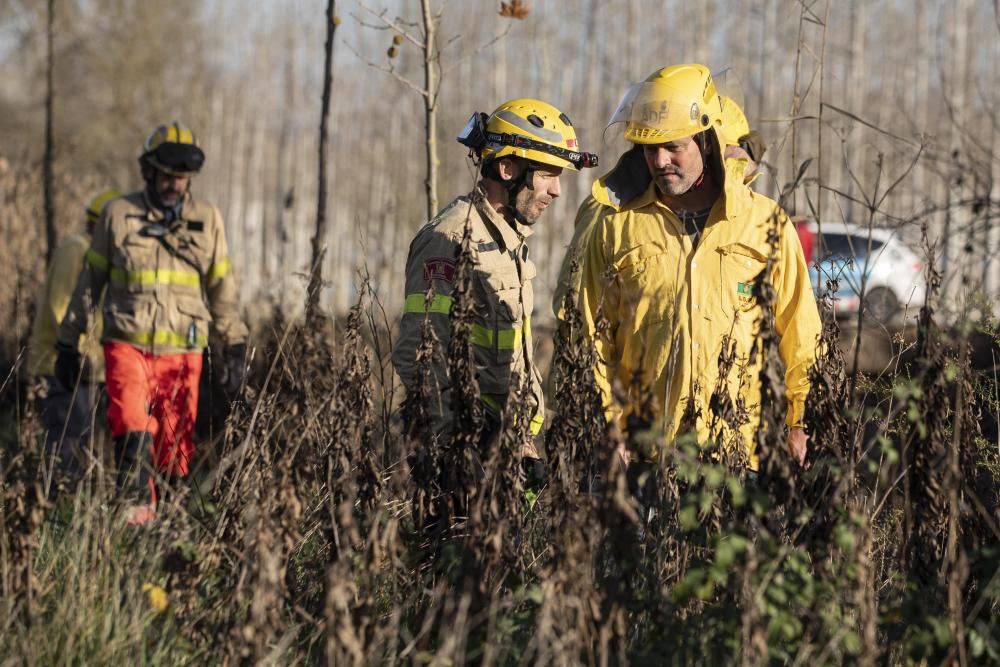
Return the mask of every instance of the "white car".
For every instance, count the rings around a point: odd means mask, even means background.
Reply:
[[[866,314],[876,321],[887,325],[904,312],[908,319],[917,315],[925,300],[925,278],[923,274],[923,260],[901,240],[897,232],[881,228],[868,228],[847,223],[823,223],[821,235],[815,221],[799,226],[799,234],[804,246],[808,243],[805,235],[812,234],[812,257],[807,258],[810,268],[810,277],[819,297],[826,292],[828,279],[836,277],[839,281],[839,289],[834,296],[836,314],[841,317],[856,314],[861,306],[862,285],[864,285],[864,307]],[[818,270],[813,266],[818,263]]]

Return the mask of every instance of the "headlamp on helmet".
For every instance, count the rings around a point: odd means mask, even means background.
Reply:
[[[539,100],[525,98],[513,100],[502,105],[490,115],[480,112],[473,114],[457,138],[460,143],[469,147],[471,156],[475,159],[493,161],[507,156],[520,157],[542,164],[577,170],[598,165],[597,155],[576,150],[577,146],[576,134],[568,117],[553,106]]]

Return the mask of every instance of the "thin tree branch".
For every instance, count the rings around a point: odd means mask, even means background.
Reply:
[[[358,52],[358,50],[349,44],[345,43],[345,47],[353,53],[360,60],[368,66],[390,75],[398,81],[422,96],[427,96],[428,92],[422,87],[405,77],[401,75],[392,67],[382,66],[367,60]]]

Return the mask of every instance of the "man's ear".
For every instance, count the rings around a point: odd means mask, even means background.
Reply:
[[[506,181],[511,181],[517,178],[523,168],[522,161],[509,157],[502,157],[497,164],[497,173],[501,180]]]

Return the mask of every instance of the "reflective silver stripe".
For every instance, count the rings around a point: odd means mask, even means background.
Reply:
[[[508,110],[502,110],[496,114],[496,117],[507,122],[532,135],[542,137],[551,142],[556,144],[563,145],[565,140],[561,133],[541,127],[541,128],[535,126]]]

